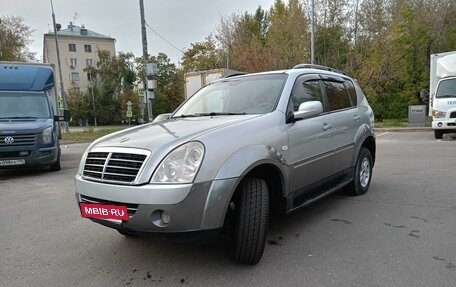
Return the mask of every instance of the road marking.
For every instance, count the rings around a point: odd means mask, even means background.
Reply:
[[[380,137],[384,135],[391,133],[389,132],[383,132],[385,133],[377,134],[376,137]]]

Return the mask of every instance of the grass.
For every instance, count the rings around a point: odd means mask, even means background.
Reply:
[[[375,123],[375,128],[395,128],[408,127],[408,120],[406,119],[384,119],[381,122],[376,120]],[[431,127],[432,119],[433,118],[427,116],[425,119],[425,127]]]
[[[70,143],[85,142],[89,142],[93,141],[98,138],[103,136],[117,131],[123,129],[123,127],[114,127],[110,128],[110,127],[94,130],[93,128],[89,127],[90,128],[86,128],[82,131],[79,131],[67,133],[63,133],[62,136],[61,143]]]

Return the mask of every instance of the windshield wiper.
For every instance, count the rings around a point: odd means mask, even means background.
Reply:
[[[19,117],[17,116],[15,117],[0,117],[0,119],[37,119],[37,117],[23,116]]]
[[[456,97],[456,95],[440,95],[435,98],[452,98]]]
[[[245,115],[248,113],[244,112],[212,112],[208,113],[198,113],[199,116],[212,116],[229,115]]]
[[[181,114],[183,115],[174,116],[170,118],[182,118],[193,117],[197,117],[200,115],[198,114]]]

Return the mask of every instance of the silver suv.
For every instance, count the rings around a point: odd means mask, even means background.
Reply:
[[[376,149],[373,127],[374,115],[361,89],[355,81],[339,71],[319,66],[300,65],[290,70],[250,74],[221,79],[202,88],[175,110],[168,119],[123,130],[98,139],[89,146],[82,158],[76,181],[76,196],[82,216],[117,230],[124,235],[151,233],[182,234],[227,230],[232,234],[232,255],[236,261],[246,264],[256,264],[262,256],[265,246],[269,216],[273,213],[288,213],[317,200],[343,187],[354,196],[366,193],[371,181]]]

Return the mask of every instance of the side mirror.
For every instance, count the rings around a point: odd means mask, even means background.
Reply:
[[[319,101],[308,101],[310,102],[305,102],[301,104],[300,105],[298,111],[294,112],[294,119],[302,119],[307,118],[321,114],[323,111],[323,106],[321,102]]]
[[[169,119],[171,115],[171,113],[164,113],[166,114],[161,114],[155,117],[153,121],[153,123],[159,122]]]
[[[429,103],[429,92],[427,90],[423,89],[420,92],[420,97],[423,103]]]
[[[64,110],[63,112],[63,116],[58,116],[60,115],[54,116],[54,120],[57,121],[63,121],[68,122],[71,118],[71,112],[68,110]]]

